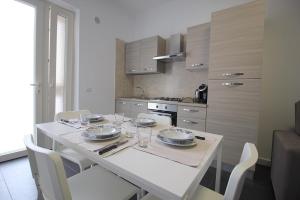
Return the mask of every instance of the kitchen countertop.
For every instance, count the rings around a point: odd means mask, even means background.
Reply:
[[[157,100],[149,99],[143,99],[134,97],[134,98],[127,97],[123,97],[121,98],[116,98],[116,100],[122,100],[133,101],[148,102],[163,103],[167,104],[171,104],[187,106],[194,106],[198,107],[207,108],[207,104],[197,103],[188,103],[172,101]]]

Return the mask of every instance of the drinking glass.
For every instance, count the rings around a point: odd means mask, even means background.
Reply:
[[[115,118],[113,124],[115,124],[117,126],[121,126],[123,124],[124,120],[124,113],[116,113],[115,112],[114,117]]]
[[[80,121],[81,125],[86,126],[88,126],[90,121],[89,122],[88,114],[80,114]]]
[[[151,127],[137,127],[137,131],[138,141],[139,146],[143,148],[147,148],[150,143],[151,143],[152,129]]]

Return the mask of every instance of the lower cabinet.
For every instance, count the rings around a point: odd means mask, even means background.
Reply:
[[[147,107],[147,102],[135,101],[131,101],[130,104],[130,117],[135,118],[136,118],[139,113],[146,113],[148,112]]]
[[[184,128],[201,131],[205,131],[206,129],[205,124],[206,126],[206,121],[205,123],[206,117],[206,108],[204,108],[197,106],[183,106],[179,105],[178,107],[177,120],[177,126],[179,127]]]
[[[224,136],[223,145],[223,161],[228,164],[235,165],[239,162],[243,147],[246,142],[250,142],[256,144],[257,138],[259,114],[260,86],[260,79],[237,79],[233,80],[209,80],[208,83],[209,90],[206,126],[206,131]]]
[[[115,106],[115,112],[118,113],[125,113],[123,114],[127,117],[129,117],[130,111],[130,105],[129,101],[117,100],[116,99]]]
[[[125,116],[131,118],[136,118],[139,113],[147,113],[147,102],[138,101],[128,100],[116,100],[116,104],[115,107],[116,113],[124,113]]]

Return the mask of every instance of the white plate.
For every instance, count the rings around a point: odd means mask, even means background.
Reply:
[[[106,140],[114,138],[119,137],[121,133],[121,130],[115,127],[110,125],[108,125],[104,126],[95,128],[89,128],[85,131],[81,135],[87,139],[92,140]]]
[[[87,118],[87,120],[88,118],[90,122],[98,122],[104,120],[104,117],[102,115],[98,114],[90,114],[86,116]]]
[[[143,125],[147,125],[156,123],[154,119],[146,118],[137,118],[135,121],[135,123]]]
[[[173,143],[178,142],[182,144],[183,143],[190,143],[194,141],[194,136],[191,131],[188,131],[183,129],[175,128],[169,128],[171,129],[167,129],[161,130],[157,136],[158,138],[162,138],[164,141],[175,142]]]
[[[157,138],[158,141],[168,145],[182,147],[191,147],[196,145],[198,144],[194,141],[190,143],[182,144],[178,143],[174,143],[162,140],[163,139]]]

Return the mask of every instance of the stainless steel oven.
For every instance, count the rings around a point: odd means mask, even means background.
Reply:
[[[152,113],[157,114],[163,116],[167,116],[171,118],[172,124],[174,126],[178,125],[177,124],[177,105],[175,104],[168,104],[162,103],[150,102],[149,101],[148,106],[149,113]]]

